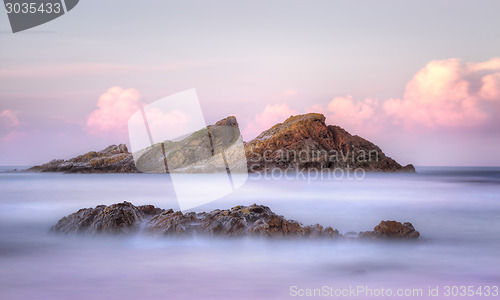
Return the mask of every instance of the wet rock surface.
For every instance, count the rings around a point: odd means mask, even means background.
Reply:
[[[419,239],[420,233],[416,231],[412,224],[408,222],[402,223],[395,221],[382,221],[375,227],[373,231],[369,231],[360,233],[359,237],[363,238],[374,239]]]
[[[293,220],[288,220],[281,216],[276,214],[268,207],[261,205],[254,204],[249,206],[238,206],[225,210],[216,210],[209,212],[196,213],[192,212],[185,214],[171,210],[166,211],[149,221],[144,230],[147,232],[159,235],[187,236],[194,235],[221,236],[250,236],[273,237],[339,237],[339,232],[330,227],[324,228],[318,224],[311,226],[305,226],[298,222]]]
[[[128,202],[125,202],[108,206],[100,205],[94,208],[84,208],[59,220],[56,225],[51,228],[51,232],[63,234],[95,235],[104,234],[134,234],[138,233],[156,236],[187,237],[192,236],[225,237],[241,237],[245,236],[254,237],[285,238],[345,238],[339,232],[331,227],[324,227],[318,224],[306,226],[295,220],[288,220],[284,217],[273,212],[269,207],[255,204],[247,206],[236,206],[230,209],[221,210],[217,209],[210,212],[195,213],[195,212],[184,213],[170,209],[166,210],[155,207],[151,205],[135,206]],[[358,237],[378,239],[417,239],[419,234],[410,223],[403,224],[393,221],[383,221],[371,232],[361,233]]]
[[[94,208],[84,208],[59,220],[56,225],[51,228],[51,232],[64,233],[76,233],[86,235],[91,235],[104,233],[119,234],[124,234],[137,232],[144,221],[164,211],[151,205],[137,206],[125,201],[125,202],[108,206],[100,205]]]

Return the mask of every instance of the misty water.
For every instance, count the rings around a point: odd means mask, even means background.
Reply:
[[[412,298],[425,299],[443,298],[444,286],[499,286],[500,279],[500,168],[429,168],[417,168],[418,174],[369,174],[362,180],[305,180],[267,179],[251,176],[244,186],[229,196],[197,208],[196,212],[256,203],[268,206],[275,212],[308,225],[317,223],[338,229],[342,233],[372,230],[381,220],[410,221],[422,235],[420,242],[386,242],[347,240],[275,240],[251,238],[235,239],[212,239],[199,237],[183,239],[145,237],[140,235],[124,237],[87,237],[59,236],[48,233],[49,229],[62,217],[85,207],[129,201],[136,205],[148,204],[179,210],[169,175],[139,174],[83,174],[27,173],[0,172],[0,299],[280,299],[293,298],[293,291],[331,287],[341,289],[362,286],[367,289],[422,290],[422,295]],[[428,297],[429,288],[439,288],[440,297]],[[475,294],[465,299],[495,299]],[[352,299],[370,299],[361,293]]]

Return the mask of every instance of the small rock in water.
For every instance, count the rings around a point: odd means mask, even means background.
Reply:
[[[419,238],[420,234],[418,231],[416,231],[412,224],[408,222],[402,223],[395,221],[381,221],[374,229],[374,231],[369,231],[360,233],[360,238],[383,239],[415,239]]]

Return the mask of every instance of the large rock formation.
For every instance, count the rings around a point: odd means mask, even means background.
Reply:
[[[231,116],[190,134],[173,140],[167,140],[139,150],[133,152],[136,168],[143,172],[150,173],[204,173],[227,172],[230,165],[233,172],[246,172],[247,168],[244,146],[235,116]]]
[[[329,171],[340,169],[360,169],[367,171],[396,172],[396,171],[415,172],[413,165],[402,166],[382,152],[378,146],[356,135],[352,135],[338,126],[326,125],[324,115],[313,113],[303,115],[293,116],[263,132],[257,137],[244,145],[244,152],[237,121],[233,115],[177,141],[165,141],[131,154],[125,145],[114,145],[97,152],[93,151],[68,160],[55,160],[43,165],[33,167],[27,171],[58,172],[78,172],[82,173],[101,172],[136,172],[165,173],[172,169],[177,172],[194,173],[218,171],[225,172],[228,164],[232,166],[232,171],[245,170],[252,172],[261,172],[277,168],[283,170],[304,170]]]
[[[127,234],[141,232],[145,234],[165,236],[192,236],[197,235],[230,237],[235,236],[288,237],[339,237],[339,232],[330,227],[324,228],[320,225],[304,226],[296,221],[286,219],[282,216],[276,214],[268,207],[254,204],[249,206],[238,206],[225,210],[216,210],[209,212],[196,213],[192,212],[184,214],[178,211],[160,209],[150,205],[142,206],[135,206],[128,202],[108,206],[100,205],[94,208],[85,208],[61,219],[51,228],[51,232],[69,234],[93,235],[98,234]]]
[[[168,173],[170,169],[179,172],[188,173],[211,172],[215,171],[226,172],[227,164],[231,165],[233,170],[247,170],[244,147],[239,131],[238,124],[234,116],[230,116],[177,141],[165,141],[137,151],[132,154],[128,150],[126,144],[112,145],[101,151],[92,151],[68,160],[57,159],[45,164],[32,167],[26,171],[51,172],[82,173],[138,173],[142,172],[153,173]],[[223,158],[220,154],[223,150],[226,154]]]
[[[119,145],[112,145],[100,151],[92,151],[82,155],[66,160],[59,159],[53,160],[48,163],[30,168],[26,171],[53,172],[80,173],[137,173],[138,171],[135,166],[132,155],[128,150],[126,145],[121,144]]]
[[[170,209],[166,210],[155,207],[151,205],[135,206],[128,202],[124,202],[108,206],[100,205],[94,208],[88,208],[82,209],[59,220],[56,225],[51,228],[51,232],[65,234],[93,235],[102,234],[135,234],[139,233],[156,236],[167,236],[178,237],[195,236],[222,237],[240,237],[245,236],[279,238],[338,238],[343,237],[338,231],[328,227],[324,228],[320,224],[305,226],[295,220],[288,220],[282,216],[276,214],[268,207],[261,205],[237,206],[230,209],[221,210],[217,209],[210,212],[193,213],[195,212],[184,213]],[[419,234],[410,223],[403,224],[393,221],[384,221],[375,227],[375,231],[361,233],[359,237],[378,239],[417,239]]]
[[[382,171],[386,172],[403,171],[415,172],[414,167],[410,165],[403,167],[391,158],[386,156],[378,146],[356,135],[352,135],[339,126],[325,125],[325,115],[314,113],[292,116],[282,123],[277,124],[271,128],[263,132],[254,139],[246,144],[246,153],[250,171],[261,171],[275,168],[286,169],[315,169],[319,171],[350,168],[354,169],[361,168],[366,171]]]

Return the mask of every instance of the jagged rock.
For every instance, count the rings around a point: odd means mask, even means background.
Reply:
[[[215,123],[215,126],[228,126],[238,128],[239,126],[239,125],[235,116],[230,116],[225,118],[221,120],[220,120]]]
[[[282,216],[274,213],[269,207],[255,204],[247,206],[236,206],[230,209],[221,210],[217,209],[210,212],[193,213],[195,212],[184,213],[170,209],[166,210],[155,207],[151,205],[135,206],[128,202],[125,202],[108,206],[100,205],[94,208],[88,208],[82,209],[59,220],[50,230],[55,233],[88,235],[109,234],[131,234],[140,232],[147,235],[180,237],[193,236],[226,237],[240,237],[245,236],[279,238],[344,238],[338,231],[330,227],[325,228],[318,224],[305,226],[294,220],[288,220]],[[352,232],[346,234],[346,238],[395,239],[416,239],[421,235],[413,227],[411,223],[401,223],[394,221],[382,221],[373,231],[363,232],[358,235]]]
[[[381,221],[374,229],[374,231],[369,231],[360,233],[360,238],[379,239],[415,239],[419,238],[420,234],[418,231],[416,231],[412,224],[408,222],[402,223],[395,221]]]
[[[414,166],[410,165],[403,167],[391,158],[386,156],[378,146],[356,135],[352,135],[339,126],[326,126],[324,114],[310,113],[305,115],[292,116],[282,123],[277,124],[264,132],[245,145],[249,169],[255,172],[277,168],[282,169],[303,169],[330,170],[338,168],[345,169],[350,168],[354,169],[361,168],[366,171],[376,171],[393,172],[398,171],[415,172]]]
[[[76,233],[86,235],[90,235],[104,233],[120,234],[137,232],[141,223],[149,218],[164,211],[151,205],[141,206],[137,206],[125,201],[125,202],[108,206],[100,205],[94,208],[84,208],[74,213],[59,220],[57,224],[51,228],[51,232],[64,233]]]
[[[236,236],[242,236],[314,238],[325,237],[333,238],[341,236],[338,232],[330,227],[324,228],[320,225],[304,226],[296,221],[286,219],[282,216],[276,214],[268,207],[255,204],[248,206],[238,206],[225,210],[216,210],[209,212],[196,213],[192,212],[184,214],[179,211],[163,210],[150,205],[136,207],[128,202],[108,206],[100,205],[94,208],[81,209],[77,212],[63,218],[50,230],[56,233],[73,233],[86,235],[103,234],[118,234],[138,232],[142,226],[142,233],[165,236],[189,236],[198,235],[231,237]]]
[[[240,236],[281,237],[305,237],[309,238],[324,237],[340,237],[341,235],[335,230],[330,227],[324,228],[320,225],[308,226],[304,226],[299,222],[292,220],[288,220],[283,217],[272,212],[270,207],[254,204],[249,206],[237,206],[227,210],[217,210],[207,213],[190,213],[184,214],[170,210],[158,215],[148,222],[144,230],[154,234],[182,236],[191,235],[226,236]]]
[[[246,172],[247,168],[245,157],[244,146],[240,133],[236,119],[233,115],[226,118],[186,136],[171,140],[167,140],[142,149],[138,150],[133,153],[136,166],[140,171],[150,173],[164,173],[168,172],[185,173],[212,173],[219,172],[226,173],[229,165],[233,171],[236,169]]]
[[[415,166],[414,168],[413,164],[408,164],[408,165],[401,167],[403,168],[398,171],[410,173],[414,173],[416,172],[415,170]]]
[[[92,151],[67,160],[53,160],[48,163],[30,168],[26,171],[53,172],[80,173],[137,173],[138,171],[135,166],[132,155],[124,144],[117,145],[112,145],[100,151]]]
[[[301,169],[323,171],[329,171],[337,169],[362,169],[366,171],[397,172],[415,172],[413,165],[402,166],[391,158],[385,155],[378,146],[356,135],[352,135],[338,126],[326,125],[324,114],[311,113],[291,117],[267,130],[251,141],[244,144],[244,152],[236,117],[230,116],[179,140],[173,141],[165,141],[135,152],[133,157],[124,144],[110,146],[98,152],[93,151],[68,160],[54,160],[46,164],[29,169],[28,171],[82,173],[97,173],[101,172],[132,173],[141,171],[151,173],[165,173],[171,171],[187,173],[225,172],[228,164],[232,166],[232,172],[250,171],[259,172],[273,169],[292,170]],[[224,150],[225,156],[216,155]]]

